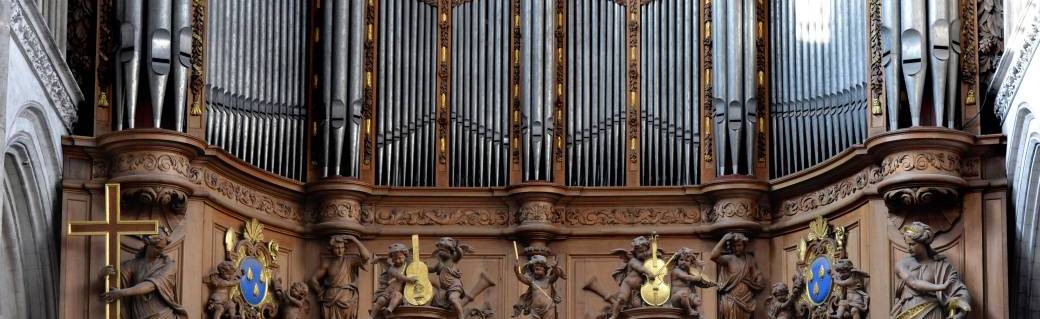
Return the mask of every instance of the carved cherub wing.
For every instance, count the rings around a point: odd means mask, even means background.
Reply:
[[[610,254],[615,255],[621,258],[626,263],[630,261],[634,257],[631,252],[631,251],[624,249],[619,249],[621,248],[617,249],[613,249],[610,253]]]
[[[385,270],[390,267],[389,257],[387,256],[378,256],[371,260],[370,263],[379,267],[379,269]]]

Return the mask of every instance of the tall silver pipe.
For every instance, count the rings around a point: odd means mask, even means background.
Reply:
[[[172,16],[172,0],[155,0],[149,2],[147,9],[147,33],[150,42],[146,49],[149,61],[147,65],[149,84],[149,89],[151,96],[153,123],[156,128],[160,127],[168,74],[170,74],[172,42],[171,38]]]
[[[191,5],[189,0],[174,0],[173,8],[173,19],[172,26],[176,33],[173,45],[176,50],[177,55],[173,70],[173,75],[174,89],[173,100],[175,116],[174,117],[174,129],[183,132],[185,128],[185,109],[187,102],[187,85],[190,74],[190,70],[192,62],[192,46]]]

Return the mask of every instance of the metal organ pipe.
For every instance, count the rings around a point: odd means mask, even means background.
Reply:
[[[303,180],[302,149],[304,135],[302,129],[307,114],[302,99],[305,38],[305,25],[307,2],[300,0],[284,0],[257,2],[232,1],[214,1],[209,8],[210,22],[206,82],[207,96],[206,137],[208,142],[257,167],[290,179]]]
[[[771,155],[771,178],[786,176],[822,162],[853,145],[862,142],[866,135],[866,117],[867,107],[866,86],[864,9],[862,3],[852,0],[836,0],[824,11],[810,15],[826,18],[821,20],[807,19],[796,14],[799,10],[795,0],[773,1],[770,38],[771,74],[773,78],[770,102],[770,124],[774,135]]]
[[[699,129],[700,123],[699,34],[699,5],[682,0],[656,0],[647,4],[641,11],[641,100],[640,104],[641,146],[641,186],[661,186],[690,185],[699,183]],[[613,38],[623,42],[623,30]],[[623,66],[625,61],[623,57],[613,62]],[[619,102],[619,111],[623,113],[623,98]],[[624,151],[622,142],[619,152]]]
[[[451,144],[451,159],[449,184],[453,187],[492,187],[505,186],[508,180],[509,126],[509,59],[510,5],[508,1],[494,1],[478,0],[460,4],[453,9],[452,40],[452,55]],[[431,108],[429,116],[434,116]],[[525,135],[525,141],[529,141],[529,137]]]

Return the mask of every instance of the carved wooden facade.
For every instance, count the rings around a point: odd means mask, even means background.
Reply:
[[[128,219],[156,219],[173,230],[166,253],[177,262],[177,297],[192,318],[202,317],[212,289],[202,279],[228,258],[223,237],[254,219],[263,224],[265,240],[276,242],[274,276],[288,283],[306,282],[328,253],[329,236],[354,234],[378,257],[387,255],[387,247],[419,234],[423,252],[432,252],[437,237],[448,235],[473,246],[476,252],[458,262],[467,288],[483,274],[496,284],[470,302],[481,317],[507,318],[525,286],[514,278],[515,259],[512,241],[521,243],[527,256],[552,256],[568,276],[556,283],[559,318],[597,318],[608,304],[586,289],[594,279],[611,294],[616,289],[609,278],[618,261],[608,248],[627,247],[632,237],[658,234],[660,247],[670,253],[687,246],[698,256],[707,256],[726,232],[741,232],[751,237],[748,246],[768,282],[787,282],[800,271],[798,246],[816,217],[844,230],[846,258],[869,275],[870,318],[888,318],[895,291],[894,263],[908,253],[901,228],[920,220],[937,231],[932,247],[950,258],[973,297],[969,318],[1007,317],[1006,186],[1003,163],[1005,141],[1001,135],[982,134],[968,122],[960,129],[926,127],[886,130],[886,89],[881,62],[880,0],[863,0],[862,72],[867,107],[857,118],[867,137],[807,168],[769,179],[773,137],[769,91],[783,80],[771,76],[769,1],[754,1],[758,29],[755,95],[761,96],[752,176],[716,173],[719,158],[712,119],[713,44],[712,0],[699,0],[685,12],[695,13],[690,53],[698,56],[691,68],[701,80],[687,91],[695,96],[692,140],[700,145],[688,155],[695,179],[645,186],[647,133],[641,121],[643,86],[644,68],[642,20],[641,12],[658,0],[602,1],[600,10],[620,13],[617,28],[620,77],[617,126],[619,177],[611,183],[577,185],[569,181],[580,152],[573,152],[571,103],[586,88],[569,86],[580,69],[580,36],[576,5],[591,0],[510,0],[507,6],[474,6],[482,0],[409,0],[436,16],[428,35],[437,50],[431,53],[433,112],[424,115],[432,125],[429,148],[411,155],[430,159],[428,182],[401,187],[379,182],[386,134],[395,135],[380,101],[388,84],[380,82],[386,56],[379,51],[391,31],[380,15],[389,0],[367,0],[358,15],[362,42],[358,148],[349,148],[359,160],[356,174],[325,175],[319,113],[323,86],[331,85],[321,75],[321,41],[331,36],[320,21],[325,6],[352,2],[325,0],[303,5],[313,19],[305,23],[305,121],[299,154],[304,172],[292,179],[261,169],[206,140],[207,102],[207,25],[220,18],[198,15],[194,21],[191,115],[186,133],[148,127],[111,132],[111,106],[100,101],[111,89],[108,51],[98,49],[93,83],[93,136],[65,136],[62,222],[102,218],[105,183],[120,183],[128,202],[122,214]],[[457,11],[483,7],[501,26],[503,98],[498,105],[506,117],[496,139],[506,139],[501,170],[504,184],[452,186],[453,99],[467,88],[453,85],[455,51],[463,45],[452,38]],[[99,240],[62,236],[61,318],[102,318],[98,273],[104,266]],[[532,123],[530,85],[520,73],[531,72],[532,54],[553,70],[543,84],[542,100],[555,133],[546,143],[541,174],[529,171]],[[358,275],[359,316],[367,315],[382,270],[371,264]],[[525,40],[532,25],[524,10],[533,5],[556,15],[535,17],[555,51],[539,52]],[[993,55],[991,47],[978,48],[988,35],[962,43],[977,61],[962,64],[966,88],[977,85],[979,54]],[[706,318],[716,318],[720,299],[714,288],[698,288]],[[99,12],[97,46],[111,45],[112,32]],[[755,318],[766,317],[768,290],[755,296]],[[122,245],[127,259],[143,246],[140,239],[125,237]],[[312,292],[306,318],[321,318],[320,301]],[[971,109],[967,89],[960,108],[966,119],[984,105]],[[193,1],[194,12],[201,13],[215,1]],[[716,264],[708,261],[703,270],[713,280],[718,272]],[[974,8],[976,1],[960,1]]]

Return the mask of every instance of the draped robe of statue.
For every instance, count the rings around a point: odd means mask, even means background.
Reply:
[[[155,287],[154,291],[143,295],[125,297],[121,302],[123,309],[122,317],[132,319],[173,319],[188,318],[185,309],[175,301],[175,282],[176,262],[165,256],[161,256],[151,260],[144,257],[139,257],[123,262],[120,267],[121,288],[128,288],[144,282],[151,282]]]
[[[359,258],[355,256],[338,256],[327,260],[328,265],[327,272],[322,282],[325,289],[321,294],[319,299],[322,305],[322,318],[327,319],[355,319],[358,302],[358,291],[355,282],[361,262]]]
[[[720,272],[718,284],[720,318],[729,319],[739,319],[751,318],[755,308],[754,295],[765,288],[762,272],[758,269],[753,255],[748,253],[727,255],[726,266],[719,265]],[[736,271],[732,272],[728,269],[738,262],[742,265]]]
[[[901,319],[922,319],[947,318],[948,312],[946,305],[953,301],[965,304],[970,304],[970,296],[957,271],[947,258],[937,255],[934,260],[922,264],[910,255],[899,261],[909,270],[911,278],[921,280],[935,284],[943,284],[949,280],[954,279],[951,285],[939,294],[932,292],[919,292],[906,285],[906,280],[899,280],[896,291],[897,300],[893,307],[891,317]]]

